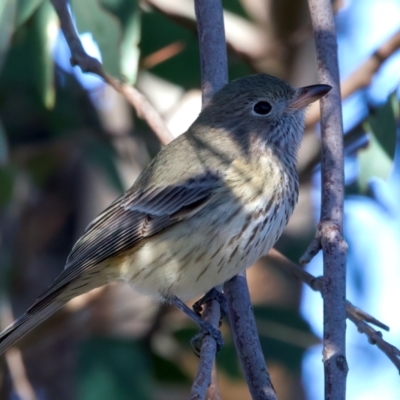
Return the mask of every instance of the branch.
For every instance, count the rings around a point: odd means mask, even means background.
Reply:
[[[277,398],[267,368],[259,339],[247,284],[245,272],[244,272],[225,283],[224,289],[227,299],[228,312],[235,345],[250,392],[253,399],[262,400],[276,400]]]
[[[343,238],[344,169],[343,138],[339,73],[337,55],[337,44],[333,14],[330,0],[309,0],[309,4],[316,45],[319,81],[331,85],[333,89],[320,101],[321,109],[321,116],[322,160],[321,164],[322,184],[322,201],[321,216],[316,237],[302,258],[302,262],[309,262],[322,247],[324,260],[324,275],[322,281],[322,291],[324,303],[324,314],[323,357],[325,373],[325,400],[337,400],[345,398],[348,367],[345,355],[346,310],[345,296],[346,288],[346,259],[347,245]]]
[[[214,93],[228,82],[227,67],[227,56],[225,43],[224,26],[221,1],[212,0],[195,0],[195,9],[199,40],[202,83],[202,92],[203,108],[208,102]],[[215,339],[210,336],[206,336],[203,340],[200,352],[200,358],[196,376],[192,385],[190,399],[193,400],[203,400],[206,396],[207,390],[211,382],[212,369],[217,349]],[[202,317],[218,329],[221,316],[220,303],[216,300],[204,303]],[[213,384],[214,393],[217,387]]]
[[[359,308],[353,305],[350,301],[346,300],[346,317],[355,324],[359,331],[367,336],[371,344],[376,344],[381,351],[392,361],[400,373],[400,350],[383,339],[381,332],[376,330],[369,325],[370,324],[374,325],[386,331],[389,331],[389,327],[366,312]],[[316,277],[306,271],[301,267],[291,261],[275,249],[271,249],[267,256],[267,259],[271,259],[277,266],[294,276],[306,284],[312,289],[319,292],[323,291],[322,278],[320,277]]]
[[[378,71],[384,62],[400,48],[400,31],[398,31],[382,45],[358,68],[341,83],[341,91],[342,101],[357,91],[370,85],[374,76]],[[309,108],[307,112],[306,121],[306,126],[314,126],[320,119],[320,111],[318,103],[313,103]]]
[[[269,377],[258,336],[248,290],[245,273],[233,278],[224,284],[224,292],[227,298],[228,313],[235,345],[250,392],[254,399],[263,400],[276,400],[276,396]],[[228,82],[227,63],[227,58],[221,1],[211,0],[195,0],[195,9],[197,21],[200,50],[203,100],[204,106],[215,92]],[[202,347],[198,373],[192,387],[192,396],[195,386],[205,383],[198,381],[206,376],[209,384],[212,364],[211,359],[208,355],[203,355],[203,345]],[[215,306],[219,306],[217,302],[213,301],[214,308],[211,312],[216,312]],[[207,338],[208,342],[215,339]],[[192,397],[198,399],[205,397]]]
[[[71,65],[80,67],[83,72],[90,72],[100,77],[108,84],[125,97],[125,98],[135,109],[139,117],[145,120],[157,136],[162,144],[166,145],[174,138],[169,131],[161,117],[149,102],[144,95],[135,88],[121,82],[117,79],[107,74],[104,70],[101,63],[96,59],[88,55],[85,51],[83,47],[73,23],[70,13],[67,6],[67,0],[51,0],[60,20],[61,28],[71,52]]]

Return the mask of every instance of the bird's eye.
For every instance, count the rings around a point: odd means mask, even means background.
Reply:
[[[266,115],[271,111],[272,107],[269,102],[264,101],[260,101],[255,104],[253,109],[256,114],[262,115]]]

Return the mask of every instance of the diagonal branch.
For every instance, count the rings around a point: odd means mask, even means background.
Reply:
[[[360,332],[367,336],[371,344],[376,344],[379,349],[389,358],[396,367],[400,374],[400,350],[384,340],[381,332],[376,330],[369,325],[374,325],[386,331],[389,331],[389,327],[363,310],[353,305],[350,301],[346,300],[346,317],[354,323]],[[270,259],[282,269],[294,276],[306,284],[312,289],[321,293],[323,289],[321,277],[316,277],[306,271],[301,267],[291,261],[275,249],[271,249],[266,258]]]
[[[67,4],[67,0],[51,0],[60,20],[61,28],[71,52],[71,65],[80,67],[82,71],[92,73],[102,78],[108,84],[125,97],[125,98],[135,109],[139,117],[145,120],[157,136],[162,144],[167,145],[173,138],[161,117],[144,95],[135,88],[120,81],[105,72],[101,63],[97,59],[90,56],[85,52],[74,25]]]

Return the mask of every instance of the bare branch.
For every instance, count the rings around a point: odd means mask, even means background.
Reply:
[[[118,93],[122,94],[125,98],[135,109],[139,117],[145,120],[158,137],[161,143],[165,145],[169,143],[173,138],[161,117],[144,95],[135,88],[119,81],[105,72],[100,62],[86,53],[75,29],[70,13],[68,9],[66,0],[51,0],[52,3],[59,17],[62,31],[65,37],[71,52],[71,65],[80,67],[82,71],[92,73],[102,78],[108,84],[114,88]]]
[[[248,290],[245,273],[233,278],[224,284],[224,291],[227,298],[229,316],[236,348],[250,392],[255,399],[264,400],[276,400],[276,396],[269,377],[258,336]],[[201,66],[203,97],[203,106],[207,103],[215,92],[228,82],[227,65],[227,58],[221,1],[209,0],[195,0],[195,9],[198,26],[198,32],[200,47]],[[201,356],[199,365],[198,375],[209,373],[212,364],[203,363]],[[207,341],[215,340],[207,337]],[[197,377],[193,385],[196,385]],[[210,363],[208,357],[206,362]]]
[[[208,388],[211,383],[211,374],[217,348],[215,340],[212,336],[208,335],[203,338],[201,347],[199,364],[195,378],[192,385],[191,391],[190,400],[201,400],[205,399]],[[214,326],[218,328],[221,316],[220,311],[220,306],[217,300],[213,300],[210,305],[209,303],[204,304],[202,316],[205,320]]]
[[[195,6],[200,52],[202,84],[202,92],[203,108],[215,92],[228,82],[227,65],[227,55],[225,42],[224,25],[221,1],[209,0],[195,0]],[[208,387],[211,382],[211,374],[217,347],[214,337],[206,336],[203,340],[200,352],[200,358],[197,373],[192,386],[190,400],[200,400],[205,398]],[[214,326],[218,328],[221,316],[220,309],[220,304],[215,300],[204,304],[203,317]]]
[[[360,332],[365,334],[368,338],[371,344],[376,344],[381,351],[389,358],[400,372],[400,350],[383,339],[381,332],[377,331],[368,324],[372,324],[386,331],[389,331],[389,327],[363,310],[355,306],[346,299],[346,317],[354,323]],[[271,249],[267,256],[270,259],[277,265],[284,270],[297,278],[306,284],[312,289],[319,292],[323,291],[322,278],[320,277],[316,277],[306,271],[301,267],[291,261],[275,249]]]
[[[235,345],[250,392],[253,399],[262,400],[276,400],[277,398],[265,362],[256,326],[245,275],[245,271],[224,284],[224,291],[227,297],[228,312]]]
[[[384,62],[400,48],[400,30],[392,36],[382,45],[358,68],[341,83],[341,92],[342,100],[345,99],[357,91],[368,86],[371,82],[375,74],[380,68]],[[318,103],[313,103],[307,111],[306,122],[306,126],[314,126],[320,119],[320,109]]]
[[[206,1],[195,0],[195,8],[200,50],[200,63],[202,79],[202,94],[203,106],[207,104],[215,92],[228,83],[227,57],[227,53],[225,41],[224,24],[221,1],[206,0]]]
[[[346,316],[345,298],[346,288],[346,261],[347,245],[343,238],[344,169],[343,136],[339,73],[337,55],[337,44],[333,14],[330,0],[309,0],[309,4],[316,46],[318,65],[319,82],[331,85],[332,89],[320,102],[321,110],[322,161],[321,165],[322,183],[322,201],[321,216],[317,236],[302,261],[310,260],[318,247],[322,247],[324,260],[324,274],[322,282],[322,291],[324,302],[324,319],[323,356],[325,372],[325,400],[340,400],[345,398],[346,390],[346,381],[348,369],[345,348]]]

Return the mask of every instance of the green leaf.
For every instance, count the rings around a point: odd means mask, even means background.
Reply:
[[[190,379],[175,363],[155,353],[151,353],[152,365],[155,378],[161,382],[166,383],[190,383]]]
[[[1,208],[9,204],[12,199],[13,195],[15,172],[12,168],[8,166],[2,167],[0,166],[0,208]]]
[[[0,4],[0,71],[2,67],[7,53],[7,51],[10,43],[11,37],[15,27],[15,19],[17,7],[17,0],[3,0]]]
[[[85,159],[97,166],[101,168],[110,182],[115,188],[118,192],[123,193],[125,189],[116,165],[116,155],[114,149],[108,143],[97,140],[89,140],[84,146],[84,153]]]
[[[51,108],[54,102],[55,97],[54,82],[54,64],[52,59],[51,48],[52,39],[51,34],[51,27],[56,24],[56,16],[54,10],[49,2],[43,2],[32,16],[28,24],[24,24],[17,29],[13,36],[13,45],[9,48],[9,52],[0,77],[0,85],[4,88],[8,88],[13,87],[14,91],[24,90],[32,100],[39,100],[44,107]]]
[[[198,42],[198,38],[195,32],[187,29],[176,23],[158,12],[143,13],[142,22],[142,32],[141,49],[144,61],[149,56],[162,49],[166,48],[172,44],[176,44],[182,46],[182,50],[163,61],[149,68],[150,72],[187,89],[192,88],[198,88],[200,84],[200,63]]]
[[[218,368],[225,372],[231,379],[243,379],[241,368],[232,337],[228,338],[224,338],[224,345],[221,349],[216,360]]]
[[[395,92],[393,93],[385,104],[374,111],[368,119],[367,123],[369,126],[369,131],[371,131],[376,138],[382,148],[391,159],[393,159],[396,145],[396,120],[395,113],[398,107],[398,100]]]
[[[55,101],[54,74],[54,64],[51,51],[51,47],[53,38],[51,36],[51,27],[56,24],[57,17],[53,8],[49,2],[44,2],[38,9],[33,18],[34,30],[37,36],[36,56],[38,64],[38,68],[41,72],[38,76],[37,82],[38,90],[41,95],[42,100],[45,107],[50,109],[53,108]]]
[[[8,159],[8,143],[6,133],[3,125],[0,120],[0,166],[4,165],[7,163]]]
[[[358,184],[361,192],[365,193],[368,188],[368,182],[373,177],[379,177],[385,180],[390,173],[392,166],[392,159],[384,150],[381,142],[377,140],[377,136],[370,134],[370,141],[368,147],[359,151],[358,157],[360,172],[358,178]]]
[[[137,0],[102,0],[101,5],[118,19],[121,25],[120,52],[120,71],[123,78],[127,81],[132,84],[136,81],[138,67],[140,54],[139,43],[141,36],[141,14]]]
[[[80,33],[91,32],[100,49],[102,57],[102,62],[106,71],[112,75],[120,78],[120,57],[119,42],[122,33],[120,24],[116,18],[110,13],[103,9],[97,0],[71,0],[71,5],[73,13],[76,19],[77,26]]]
[[[300,372],[303,354],[309,347],[318,343],[319,341],[311,331],[309,324],[301,317],[296,309],[287,309],[268,307],[255,307],[254,312],[256,319],[261,345],[266,358],[275,360],[285,365],[290,369],[297,372]]]
[[[112,399],[125,400],[147,400],[151,398],[151,381],[149,365],[149,361],[141,343],[137,341],[131,341],[100,337],[93,337],[82,344],[78,362],[78,400],[108,400]]]
[[[33,14],[43,2],[43,0],[17,0],[18,6],[17,5],[18,12],[17,10],[16,26],[18,27],[25,23]]]

